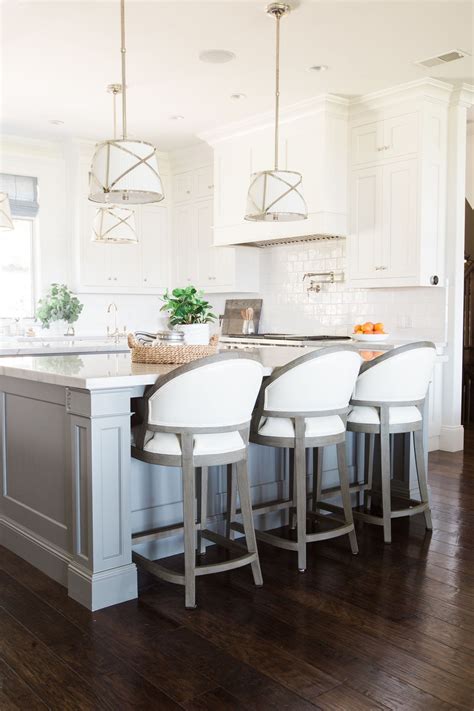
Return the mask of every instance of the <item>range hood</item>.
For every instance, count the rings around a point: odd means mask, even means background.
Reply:
[[[241,242],[236,246],[243,246],[260,248],[260,249],[278,246],[283,246],[300,243],[323,242],[331,242],[345,240],[345,236],[338,235],[309,234],[311,235],[304,235],[289,237],[269,239],[265,239],[260,241],[246,242]]]
[[[251,222],[244,220],[249,176],[265,169],[271,163],[273,146],[273,118],[271,114],[252,118],[199,136],[214,148],[214,246],[248,246],[261,247],[302,242],[331,240],[344,238],[347,234],[348,126],[348,99],[332,95],[324,95],[282,110],[279,145],[281,170],[293,169],[302,175],[302,189],[308,208],[308,219],[291,222]]]

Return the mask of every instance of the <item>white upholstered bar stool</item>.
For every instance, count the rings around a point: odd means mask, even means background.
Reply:
[[[347,423],[348,431],[369,434],[369,452],[366,490],[370,503],[365,511],[354,511],[354,516],[366,522],[384,526],[384,542],[391,543],[391,519],[424,512],[426,528],[431,530],[432,526],[427,483],[423,439],[424,404],[435,360],[435,345],[430,342],[418,342],[394,349],[363,365],[357,381]],[[409,433],[413,438],[417,475],[420,493],[420,502],[411,502],[407,508],[391,510],[391,473],[390,434]],[[374,456],[374,442],[376,434],[380,436],[381,468],[381,489],[382,517],[371,512],[372,501]]]
[[[151,464],[181,467],[183,480],[183,523],[133,534],[132,544],[146,542],[184,530],[184,575],[173,571],[134,552],[132,560],[159,578],[185,586],[185,603],[187,608],[195,608],[195,576],[224,571],[250,564],[256,585],[262,585],[262,579],[253,523],[247,465],[248,435],[251,416],[262,380],[262,365],[256,357],[244,353],[228,352],[201,359],[180,367],[160,378],[145,394],[142,400],[143,422],[135,429],[132,456]],[[207,466],[235,464],[236,475],[247,547],[207,529]],[[200,536],[238,552],[238,558],[207,565],[196,565],[196,547],[201,548]],[[196,468],[199,475],[199,485],[196,492]],[[198,501],[196,522],[196,493]]]
[[[306,543],[349,535],[352,552],[356,554],[358,550],[350,500],[349,483],[346,459],[346,432],[345,421],[350,400],[362,360],[357,350],[351,346],[343,345],[319,349],[294,360],[276,371],[262,384],[251,426],[250,441],[262,445],[289,449],[294,451],[294,492],[290,491],[290,501],[284,501],[272,507],[273,511],[295,506],[296,510],[296,542],[262,531],[256,531],[257,538],[272,545],[289,550],[295,550],[298,554],[298,568],[302,573],[306,568]],[[306,449],[321,447],[336,444],[340,484],[340,492],[343,504],[343,516],[325,515],[312,511],[307,513],[306,468]],[[324,520],[333,527],[314,533],[307,533],[307,515]],[[333,512],[325,502],[316,501],[317,508]],[[235,523],[231,526],[236,530],[244,530]],[[255,506],[254,515],[262,512]]]

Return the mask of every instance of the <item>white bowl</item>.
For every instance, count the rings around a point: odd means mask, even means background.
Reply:
[[[380,343],[387,341],[390,335],[386,333],[380,334],[375,333],[373,334],[368,334],[353,333],[352,336],[354,340],[363,342]]]

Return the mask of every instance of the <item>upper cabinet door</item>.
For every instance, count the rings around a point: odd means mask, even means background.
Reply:
[[[384,157],[384,140],[383,121],[377,121],[352,128],[352,165],[377,162]]]
[[[194,206],[191,204],[178,206],[175,210],[174,221],[174,229],[176,249],[177,271],[177,286],[182,287],[197,283],[198,273],[198,269],[197,256],[198,252],[197,241],[197,232],[194,223]]]
[[[397,158],[417,153],[419,149],[419,134],[418,125],[419,117],[417,113],[410,113],[384,120],[384,137],[383,139],[384,149],[381,155],[384,158]]]
[[[194,188],[194,197],[197,199],[213,197],[214,185],[213,170],[213,166],[209,165],[200,168],[195,171]]]
[[[169,270],[171,258],[169,238],[168,208],[151,205],[143,205],[140,211],[141,267],[141,274],[143,289],[149,289],[166,288],[169,284],[170,277]]]
[[[107,245],[107,251],[106,262],[108,264],[113,287],[123,287],[137,289],[141,289],[141,279],[140,246],[138,242],[134,244],[113,244]],[[107,283],[111,283],[109,279]]]
[[[361,169],[354,173],[352,181],[352,224],[349,239],[349,266],[352,279],[373,279],[381,276],[382,232],[383,227],[382,214],[382,188],[383,180],[382,167],[372,167],[374,168]]]
[[[250,152],[247,144],[241,137],[236,146],[233,142],[226,142],[215,149],[215,161],[217,188],[214,198],[214,226],[245,225],[244,219],[246,210],[247,194],[250,183],[251,164],[250,159]]]
[[[196,232],[198,255],[198,285],[202,288],[222,286],[232,283],[233,273],[232,273],[234,250],[223,247],[214,247],[212,226],[213,214],[213,205],[211,200],[195,204],[193,221]]]
[[[193,191],[194,175],[192,171],[188,171],[174,175],[173,180],[173,197],[176,202],[183,202],[191,200],[193,197]]]
[[[417,227],[418,161],[414,159],[387,164],[383,168],[383,230],[381,264],[383,271],[380,277],[411,277],[416,275],[418,264],[417,260],[419,239]]]

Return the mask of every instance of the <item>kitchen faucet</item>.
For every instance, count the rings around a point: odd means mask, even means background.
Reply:
[[[118,328],[117,323],[117,316],[118,310],[117,306],[115,302],[111,302],[107,308],[107,313],[111,313],[112,309],[114,310],[114,330],[111,334],[109,325],[107,325],[107,336],[114,338],[116,343],[118,343],[121,334]],[[124,327],[124,334],[126,330]]]

